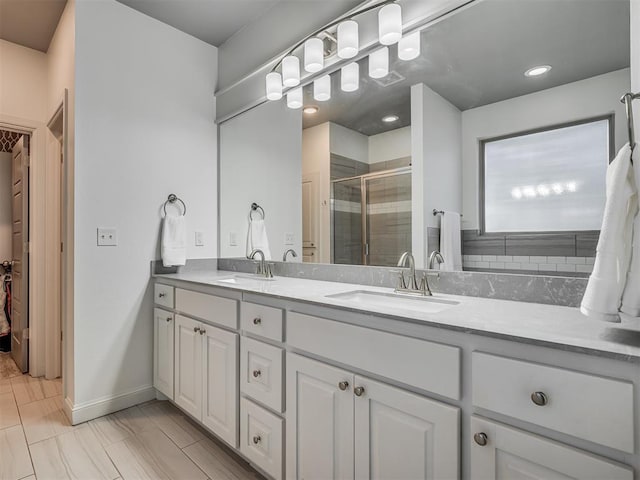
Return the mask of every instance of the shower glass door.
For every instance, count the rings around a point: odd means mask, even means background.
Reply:
[[[332,252],[333,264],[363,265],[362,216],[362,182],[360,177],[351,178],[333,182],[332,203]]]

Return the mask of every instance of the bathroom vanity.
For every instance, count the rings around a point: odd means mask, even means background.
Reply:
[[[155,276],[154,385],[159,392],[265,474],[275,479],[454,478],[477,479],[524,477],[553,478],[632,479],[640,473],[639,429],[640,322],[613,325],[589,321],[575,308],[439,294],[425,298],[392,295],[393,289],[283,277],[268,280],[248,274],[211,270]]]

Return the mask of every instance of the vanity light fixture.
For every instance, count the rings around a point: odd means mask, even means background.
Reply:
[[[300,84],[300,66],[298,57],[291,55],[287,55],[282,61],[282,69],[283,85],[289,87],[294,87]]]
[[[303,107],[303,95],[302,88],[298,87],[289,91],[286,96],[287,96],[287,105],[289,108],[296,109]]]
[[[353,62],[341,68],[341,87],[342,91],[347,92],[352,92],[358,90],[359,86],[359,65],[357,62]]]
[[[340,58],[347,59],[355,57],[359,50],[359,28],[358,23],[353,20],[348,20],[339,24],[337,30],[337,53]]]
[[[369,76],[372,78],[381,78],[386,76],[389,72],[389,51],[388,47],[383,47],[369,55]]]
[[[382,118],[383,123],[384,122],[387,123],[391,123],[395,122],[399,120],[399,117],[396,115],[388,115]]]
[[[400,5],[394,3],[385,6],[380,9],[378,13],[379,41],[382,45],[390,45],[398,42],[402,36],[402,18]]]
[[[547,73],[553,68],[549,65],[539,65],[541,66],[536,66],[529,69],[524,73],[525,76],[530,77],[534,77],[542,75]]]
[[[404,37],[402,37],[398,43],[398,57],[402,60],[406,61],[416,59],[420,54],[420,33],[421,32],[417,31]]]
[[[304,67],[307,72],[314,73],[324,69],[324,43],[320,38],[314,37],[307,40],[304,44]]]
[[[328,101],[331,97],[331,78],[328,74],[321,77],[314,81],[314,99],[318,101]]]
[[[311,115],[317,113],[319,110],[320,109],[316,106],[308,106],[303,108],[303,113]]]

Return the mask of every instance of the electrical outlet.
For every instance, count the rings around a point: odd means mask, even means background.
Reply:
[[[205,242],[204,237],[204,232],[200,231],[196,231],[195,234],[195,246],[204,246]]]
[[[295,240],[295,236],[294,233],[290,232],[286,232],[284,238],[284,244],[287,245],[294,245]]]
[[[117,230],[114,228],[97,228],[97,246],[117,246]]]
[[[236,246],[238,245],[237,234],[236,232],[230,232],[229,237],[229,246]]]

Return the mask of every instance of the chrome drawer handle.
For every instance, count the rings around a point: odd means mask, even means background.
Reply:
[[[253,320],[253,324],[256,325],[260,325],[261,323],[261,318],[259,317],[255,317]]]
[[[345,381],[342,381],[338,383],[338,386],[340,390],[345,391],[349,386],[349,382]]]
[[[543,392],[538,391],[531,394],[531,399],[535,405],[540,406],[544,406],[548,404],[548,399],[547,395]]]
[[[488,439],[487,435],[483,432],[479,432],[479,433],[474,434],[474,440],[478,445],[483,446],[487,445]]]
[[[255,378],[257,378],[261,376],[261,371],[259,370],[253,370],[253,372],[252,373]]]
[[[365,391],[364,387],[360,386],[354,388],[354,394],[359,397],[363,395]]]
[[[262,440],[260,435],[257,435],[253,437],[252,440],[255,445],[259,444],[261,441]]]
[[[166,293],[159,293],[159,298],[164,298],[166,295]]]

